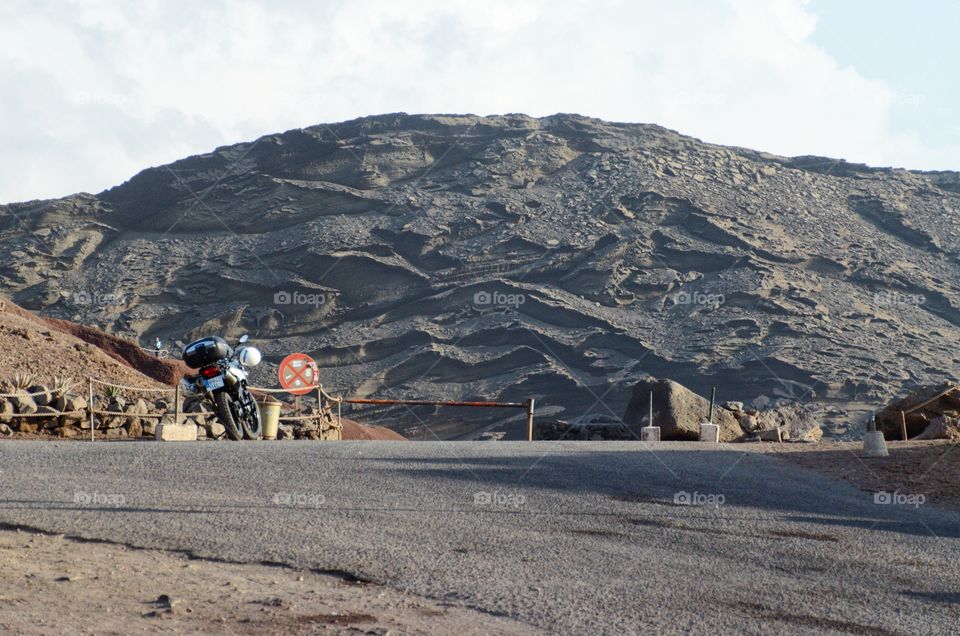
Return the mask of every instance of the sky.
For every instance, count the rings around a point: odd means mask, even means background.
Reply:
[[[99,191],[124,182],[142,169],[275,132],[387,112],[495,114],[520,111],[537,117],[566,111],[617,121],[657,123],[707,141],[790,155],[821,155],[882,166],[960,170],[960,2],[949,0],[678,0],[274,0],[152,0],[121,2],[103,0],[4,0],[0,5],[0,203]]]

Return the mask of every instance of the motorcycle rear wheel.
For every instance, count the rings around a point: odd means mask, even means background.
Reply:
[[[244,432],[234,418],[232,405],[233,399],[227,391],[218,391],[214,396],[217,417],[219,421],[224,427],[230,439],[236,441],[242,441],[244,436]]]
[[[246,397],[253,404],[252,413],[243,419],[241,423],[244,437],[249,440],[259,440],[262,436],[262,430],[260,413],[255,400],[252,395],[246,392]]]

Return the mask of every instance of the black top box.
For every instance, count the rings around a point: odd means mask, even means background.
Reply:
[[[183,351],[183,361],[189,367],[195,369],[211,365],[222,359],[232,355],[232,350],[223,338],[213,336],[201,339],[194,342],[186,346]]]

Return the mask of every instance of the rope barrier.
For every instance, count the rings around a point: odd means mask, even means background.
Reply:
[[[282,416],[277,419],[280,421],[292,421],[313,420],[320,419],[324,416],[320,414],[313,414],[315,415],[293,416]]]
[[[259,387],[252,387],[248,387],[250,391],[266,393],[284,393],[289,391],[283,388],[278,389]],[[314,386],[315,387],[303,387],[304,390],[312,390],[318,388]]]
[[[314,391],[316,391],[319,397],[318,401],[324,400],[337,405],[337,418],[336,427],[342,429],[341,405],[344,401],[343,396],[333,396],[326,392],[321,384],[300,388],[299,390],[304,391],[303,395],[308,395]],[[314,420],[322,418],[323,414],[314,414],[316,415],[296,416],[282,416],[278,418],[278,422],[291,421],[297,421]],[[289,393],[288,389],[278,388],[249,387],[252,392],[258,392],[270,394],[281,393]]]
[[[322,387],[320,384],[318,387],[319,392],[327,399],[336,402],[338,405],[345,400],[342,396],[334,397],[328,394]]]
[[[11,416],[18,419],[39,418],[51,419],[66,416],[85,416],[90,418],[91,441],[93,440],[95,427],[93,423],[94,416],[105,416],[144,419],[161,419],[173,416],[178,422],[186,417],[204,421],[216,417],[216,413],[204,412],[183,412],[180,408],[180,393],[179,386],[171,388],[142,387],[119,384],[88,376],[86,382],[75,382],[65,387],[58,387],[55,391],[51,390],[38,391],[30,393],[24,392],[9,394],[0,394],[0,398],[32,397],[53,393],[66,393],[83,384],[88,386],[88,408],[69,411],[49,411],[42,413],[21,414],[16,413]],[[172,412],[158,413],[132,413],[99,409],[94,406],[103,396],[94,395],[94,384],[128,391],[164,394],[174,393],[175,401]],[[336,427],[342,429],[340,408],[345,399],[341,396],[331,396],[320,384],[303,388],[307,394],[317,391],[318,402],[326,401],[337,405],[337,418]],[[324,417],[323,412],[311,415],[287,416],[278,417],[279,421],[295,421],[318,420]],[[269,394],[290,393],[286,388],[249,387],[250,391]]]
[[[110,386],[124,390],[140,391],[145,392],[157,392],[161,393],[176,392],[176,388],[160,388],[138,387],[117,384],[96,379],[97,378],[89,378],[90,382],[106,386]]]
[[[255,392],[259,392],[271,394],[276,393],[288,393],[289,389],[279,388],[249,387],[249,390]],[[302,387],[296,390],[305,392],[300,395],[305,396],[314,391],[318,390],[322,390],[322,385]]]
[[[338,397],[332,396],[323,389],[323,385],[313,385],[298,388],[297,391],[304,391],[301,395],[305,396],[314,391],[319,391],[322,396],[331,401],[335,402],[344,401],[342,396]],[[279,388],[249,387],[251,391],[266,393],[288,393],[289,389]]]
[[[137,413],[120,412],[95,409],[91,412],[98,415],[105,415],[132,418],[160,418],[169,417],[173,415],[172,413],[165,413],[161,414],[155,413],[147,413],[143,414]]]
[[[18,413],[10,414],[9,416],[14,419],[27,418],[54,418],[66,415],[71,415],[86,414],[88,409],[80,409],[82,410],[48,412],[24,414]]]
[[[76,382],[64,387],[57,387],[56,390],[51,389],[42,391],[32,392],[33,393],[24,392],[8,394],[0,394],[0,398],[12,398],[28,396],[32,397],[52,393],[66,393],[76,387],[81,385],[83,383]]]

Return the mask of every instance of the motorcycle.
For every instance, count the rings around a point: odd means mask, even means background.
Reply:
[[[181,381],[181,388],[185,396],[202,396],[213,404],[218,421],[223,425],[230,439],[237,441],[244,439],[255,440],[261,437],[261,421],[258,406],[248,388],[249,369],[260,363],[262,357],[259,350],[251,346],[243,346],[250,339],[244,334],[239,340],[237,349],[231,348],[224,339],[215,336],[203,338],[187,345],[183,350],[183,360],[188,367],[199,370],[197,375],[184,377]]]

